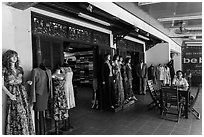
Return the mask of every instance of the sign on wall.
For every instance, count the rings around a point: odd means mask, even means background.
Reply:
[[[192,84],[195,85],[199,83],[201,83],[202,77],[202,46],[183,46],[182,49],[182,68],[184,72],[187,72],[189,69],[192,75]]]

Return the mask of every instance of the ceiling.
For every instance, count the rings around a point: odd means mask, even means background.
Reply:
[[[137,6],[148,14],[154,18],[163,25],[163,26],[171,31],[173,31],[177,34],[178,34],[177,38],[182,38],[184,42],[184,44],[189,45],[201,45],[202,43],[202,2],[136,2]]]
[[[131,2],[137,7],[145,12],[152,17],[161,24],[165,28],[172,32],[176,33],[177,35],[169,38],[177,39],[182,37],[184,45],[202,45],[202,2]],[[112,30],[115,38],[118,39],[122,38],[128,35],[140,39],[144,41],[144,37],[148,36],[149,40],[145,40],[148,50],[151,46],[156,44],[162,42],[162,40],[153,35],[146,32],[141,29],[138,29],[134,26],[98,8],[91,5],[87,2],[41,2],[37,3],[21,2],[11,2],[7,4],[13,7],[24,10],[32,6],[60,14],[66,16],[75,18],[101,26],[106,28]],[[80,14],[84,14],[106,22],[111,25],[103,25],[97,21],[90,20],[80,16]],[[143,38],[137,37],[141,34]],[[131,7],[126,6],[126,10]]]

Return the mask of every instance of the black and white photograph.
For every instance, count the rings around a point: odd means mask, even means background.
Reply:
[[[202,5],[202,1],[176,1],[172,2],[158,1],[145,2],[141,1],[103,1],[18,1],[1,1],[2,13],[2,60],[1,71],[2,76],[1,109],[1,135],[126,135],[202,135]]]

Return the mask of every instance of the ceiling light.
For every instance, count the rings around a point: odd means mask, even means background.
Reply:
[[[198,41],[187,41],[184,43],[189,44],[202,44],[202,42]]]
[[[79,13],[78,16],[84,18],[95,22],[106,26],[110,26],[112,24],[109,23],[98,19],[82,13]]]
[[[150,40],[150,39],[144,36],[140,35],[137,36],[139,37],[146,40]]]

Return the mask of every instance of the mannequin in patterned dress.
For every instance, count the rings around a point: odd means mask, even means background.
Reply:
[[[53,75],[52,74],[54,88],[53,91],[53,96],[54,102],[53,100],[54,104],[53,105],[54,113],[55,127],[55,134],[60,134],[59,127],[59,121],[68,119],[69,116],[68,111],[67,99],[64,87],[65,82],[65,78],[64,74],[60,72],[60,68],[58,67]]]
[[[10,50],[9,50],[3,54],[3,58],[2,62],[3,64],[3,68],[2,73],[3,71],[2,77],[3,75],[2,84],[2,91],[4,91],[7,95],[7,101],[6,128],[6,134],[9,135],[32,135],[34,134],[34,130],[32,118],[31,113],[28,102],[27,93],[27,92],[23,84],[23,74],[24,74],[23,70],[19,65],[18,55],[16,51]]]

